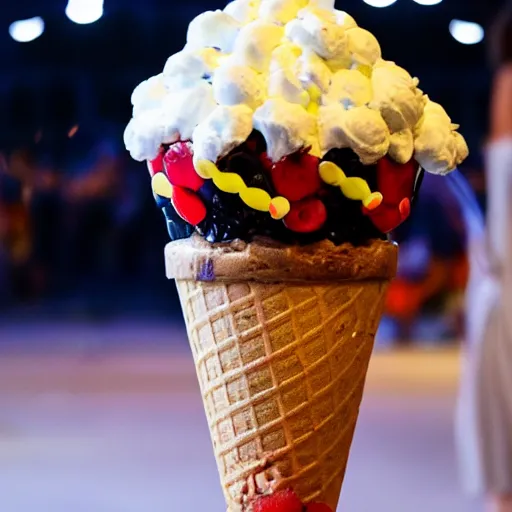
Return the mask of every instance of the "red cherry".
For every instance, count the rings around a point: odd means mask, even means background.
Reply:
[[[283,196],[290,201],[297,201],[316,193],[322,186],[322,182],[319,173],[319,158],[304,152],[300,152],[288,156],[273,165],[271,172],[274,185],[278,194]]]
[[[153,176],[158,173],[163,171],[164,169],[163,156],[163,152],[164,151],[160,150],[159,155],[154,159],[147,162],[148,168],[149,171],[151,176]]]
[[[253,506],[253,512],[303,512],[303,504],[294,492],[291,489],[279,491],[269,496],[263,496],[256,501]]]
[[[316,231],[322,227],[327,218],[327,211],[323,202],[316,198],[309,198],[298,202],[292,203],[290,211],[284,219],[285,226],[292,231],[302,233],[310,233]]]
[[[194,193],[182,187],[174,186],[172,198],[172,203],[177,213],[187,222],[193,226],[197,225],[205,219],[207,213],[205,206],[199,197]]]
[[[191,142],[177,142],[170,147],[163,159],[166,172],[169,179],[172,185],[183,187],[196,191],[200,189],[205,181],[199,176],[195,170],[193,162],[193,154]]]
[[[306,506],[306,512],[333,512],[331,508],[327,505],[322,503],[310,503],[310,504]]]
[[[391,232],[401,224],[405,220],[398,206],[391,206],[383,203],[376,209],[372,211],[363,208],[363,213],[369,217],[374,225],[384,234]]]
[[[378,190],[383,194],[384,202],[388,204],[392,204],[398,206],[401,200],[405,197],[411,198],[414,193],[414,187],[419,166],[415,160],[411,160],[405,164],[399,164],[387,156],[377,162]]]

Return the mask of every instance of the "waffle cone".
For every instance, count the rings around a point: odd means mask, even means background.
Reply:
[[[336,510],[360,405],[375,334],[381,317],[387,284],[396,269],[396,247],[386,242],[377,242],[364,248],[326,246],[321,244],[301,249],[255,243],[215,247],[196,240],[169,244],[166,251],[167,273],[176,279],[225,497],[229,512],[250,511],[253,500],[260,494],[291,487],[304,502],[323,502]]]

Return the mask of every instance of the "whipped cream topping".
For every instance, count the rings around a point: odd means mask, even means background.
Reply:
[[[436,174],[445,174],[458,165],[467,157],[469,152],[468,147],[463,137],[456,131],[458,126],[452,123],[450,118],[441,105],[428,101],[425,107],[422,119],[416,128],[414,144],[415,152],[415,157],[418,162],[426,171]]]
[[[298,150],[304,150],[321,157],[332,148],[351,148],[365,164],[373,164],[387,154],[399,163],[407,163],[413,156],[430,173],[444,174],[454,169],[468,155],[467,145],[442,107],[432,102],[418,87],[419,81],[393,62],[383,60],[380,46],[374,35],[359,26],[347,12],[334,9],[334,0],[233,0],[222,10],[204,12],[190,22],[185,49],[169,58],[162,73],[140,84],[132,95],[133,117],[125,131],[125,143],[135,160],[154,159],[162,144],[191,139],[197,157],[215,162],[247,139],[253,129],[260,131],[266,140],[269,157],[275,162]]]

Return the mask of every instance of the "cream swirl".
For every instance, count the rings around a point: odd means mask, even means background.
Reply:
[[[380,44],[371,33],[360,27],[350,15],[334,8],[334,0],[233,0],[221,11],[208,11],[196,17],[189,25],[186,48],[169,58],[162,73],[140,84],[132,94],[133,118],[125,131],[125,143],[134,158],[141,160],[154,157],[162,144],[180,140],[192,140],[195,154],[215,162],[245,140],[254,129],[260,131],[265,139],[269,156],[274,162],[298,150],[307,150],[320,157],[333,148],[351,148],[364,164],[372,164],[387,154],[399,163],[405,163],[414,157],[427,171],[442,174],[450,171],[467,156],[467,145],[442,107],[430,101],[418,87],[419,81],[394,63],[382,60]]]

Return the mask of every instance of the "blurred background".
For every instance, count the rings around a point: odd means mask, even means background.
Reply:
[[[224,0],[44,0],[1,1],[0,16],[0,500],[2,512],[51,511],[116,512],[222,510],[222,501],[174,285],[164,278],[163,248],[168,238],[163,217],[155,207],[145,166],[131,160],[123,147],[122,132],[131,115],[130,94],[137,83],[161,71],[168,56],[182,49],[189,20],[206,9],[224,8]],[[378,511],[477,511],[482,507],[464,496],[458,486],[451,427],[458,372],[458,351],[463,341],[463,301],[468,272],[464,202],[446,183],[427,176],[412,219],[394,235],[402,245],[399,276],[392,286],[370,378],[369,387],[340,510],[355,512]],[[471,156],[459,171],[471,186],[474,202],[485,215],[485,181],[481,154],[486,138],[491,72],[487,65],[486,31],[503,2],[498,0],[340,0],[335,3],[378,37],[385,55],[420,78],[422,89],[444,106],[470,144]],[[208,485],[209,493],[194,493],[190,481]]]

